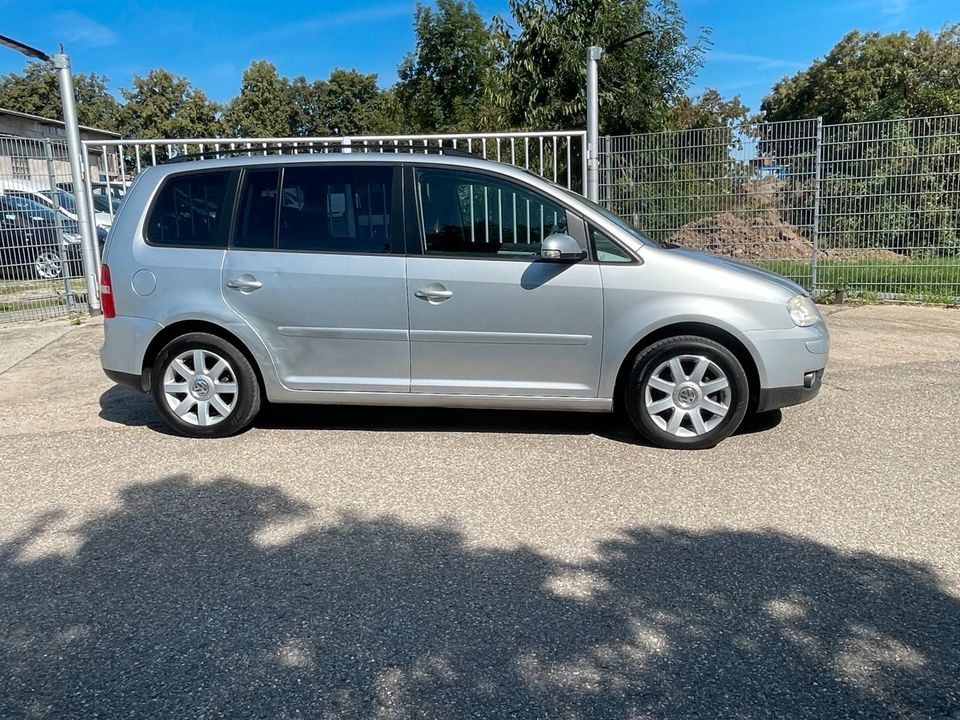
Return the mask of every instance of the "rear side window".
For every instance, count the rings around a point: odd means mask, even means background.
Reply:
[[[279,250],[355,253],[389,253],[391,249],[392,168],[385,166],[358,167],[340,166],[305,166],[284,168],[280,200],[278,243]]]
[[[226,247],[226,236],[223,225],[228,172],[215,172],[192,173],[170,177],[161,188],[147,224],[147,240],[155,245],[193,247]]]

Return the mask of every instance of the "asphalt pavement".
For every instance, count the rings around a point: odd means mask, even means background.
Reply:
[[[223,440],[186,440],[167,433],[149,399],[113,385],[100,372],[96,352],[103,330],[95,320],[76,327],[60,320],[0,330],[0,718],[469,718],[960,718],[960,310],[883,306],[829,309],[834,352],[819,399],[761,419],[712,450],[682,453],[643,446],[615,416],[418,409],[274,407],[243,435]]]

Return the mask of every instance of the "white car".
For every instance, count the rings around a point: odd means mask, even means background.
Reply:
[[[0,193],[27,198],[55,210],[59,209],[66,217],[73,221],[78,221],[75,196],[71,193],[58,187],[51,189],[49,185],[41,182],[22,179],[0,179]],[[94,220],[96,227],[108,231],[112,223],[112,218],[110,214],[105,212],[95,212]]]

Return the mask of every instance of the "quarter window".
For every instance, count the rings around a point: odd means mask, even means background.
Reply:
[[[418,169],[416,174],[422,230],[427,254],[505,257],[530,257],[539,255],[541,241],[550,234],[567,231],[566,211],[559,205],[518,185],[481,174],[448,170]]]
[[[153,244],[175,246],[225,247],[226,237],[222,230],[227,180],[228,176],[226,172],[192,173],[171,177],[164,184],[154,205],[148,225],[147,238]]]
[[[604,233],[591,226],[591,239],[597,261],[603,263],[629,263],[634,260],[627,252],[608,236]]]
[[[286,167],[283,174],[280,204],[278,247],[283,250],[360,253],[387,253],[391,251],[391,190],[393,169],[385,166],[356,167],[340,166]]]

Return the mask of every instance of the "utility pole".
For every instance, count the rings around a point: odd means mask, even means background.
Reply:
[[[586,197],[593,202],[599,202],[599,100],[598,63],[604,53],[603,48],[596,46],[589,46],[587,50],[587,84],[586,88],[587,108],[587,180]]]
[[[652,31],[645,30],[636,34],[612,43],[605,49],[598,46],[588,46],[586,56],[586,64],[587,146],[586,150],[587,162],[587,178],[586,197],[593,202],[599,202],[599,89],[598,64],[603,55],[611,53],[640,38],[652,35]]]

